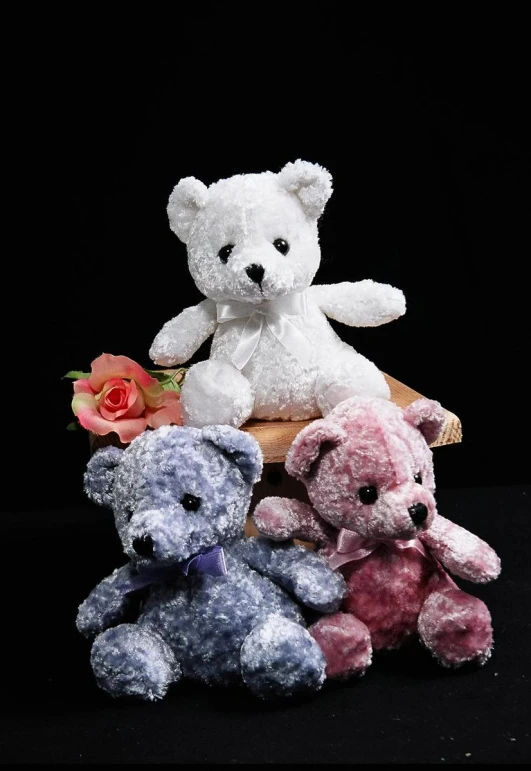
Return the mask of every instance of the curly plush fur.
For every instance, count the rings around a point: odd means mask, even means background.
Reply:
[[[165,366],[185,363],[206,339],[214,335],[209,361],[191,366],[181,394],[184,424],[200,427],[214,422],[239,426],[251,416],[262,419],[300,420],[325,414],[347,397],[361,394],[389,398],[389,388],[377,367],[340,340],[325,317],[353,326],[376,326],[400,317],[405,311],[405,298],[400,290],[370,281],[310,286],[320,262],[317,222],[332,191],[331,176],[324,168],[300,160],[284,167],[278,175],[271,172],[234,176],[207,187],[193,177],[181,180],[170,197],[168,209],[171,229],[187,244],[189,269],[199,289],[208,299],[186,310],[165,325],[154,341],[149,354],[156,363]],[[251,336],[257,324],[263,326],[256,332],[255,345],[247,360],[237,356],[241,339]],[[237,306],[238,318],[227,312],[227,303]],[[285,314],[281,323],[276,313]]]
[[[331,570],[324,559],[300,547],[274,545],[263,539],[243,539],[243,529],[253,485],[261,473],[262,455],[254,437],[224,425],[203,428],[165,427],[140,435],[125,451],[110,447],[97,452],[89,462],[85,476],[86,491],[93,501],[112,508],[123,547],[131,561],[100,583],[78,609],[77,627],[85,636],[95,637],[90,660],[99,685],[113,696],[129,695],[152,700],[161,698],[182,675],[209,683],[244,682],[258,696],[266,697],[319,688],[324,679],[325,663],[321,649],[306,629],[299,607],[293,597],[319,612],[336,611],[346,590],[342,577]],[[190,558],[216,546],[223,546],[227,575],[194,574],[184,575],[177,568]],[[142,607],[136,623],[121,623],[130,617],[134,598],[129,587],[155,565],[160,579],[142,589]]]
[[[442,564],[459,577],[481,584],[497,577],[501,563],[493,550],[476,536],[440,516],[436,511],[433,464],[428,442],[433,442],[444,424],[444,412],[438,403],[421,398],[402,411],[389,401],[352,398],[337,406],[326,418],[314,422],[298,434],[287,456],[286,470],[305,484],[312,506],[291,499],[265,498],[255,510],[254,519],[259,531],[275,539],[298,537],[318,542],[331,564],[343,573],[349,590],[340,613],[320,620],[312,632],[327,655],[327,676],[338,677],[364,670],[370,661],[371,645],[375,650],[396,648],[415,632],[441,664],[452,667],[474,660],[484,664],[492,649],[492,631],[489,611],[481,601],[459,590],[443,569]],[[356,622],[359,647],[354,644],[357,634],[352,622]],[[343,641],[348,630],[348,647]]]

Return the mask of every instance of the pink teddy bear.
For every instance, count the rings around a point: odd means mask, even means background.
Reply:
[[[261,533],[277,540],[297,538],[317,543],[333,568],[342,572],[349,589],[340,612],[322,618],[311,630],[327,658],[327,676],[340,678],[363,673],[371,662],[372,650],[395,649],[415,633],[443,666],[455,667],[469,661],[486,662],[492,651],[492,631],[490,613],[483,602],[459,589],[446,572],[443,565],[458,577],[482,584],[499,576],[500,559],[485,542],[437,513],[432,455],[428,445],[437,438],[445,422],[445,412],[437,402],[421,398],[403,410],[386,400],[353,398],[343,401],[324,418],[315,421],[300,432],[291,447],[286,460],[286,471],[305,484],[312,506],[293,499],[265,498],[256,508],[253,519]]]

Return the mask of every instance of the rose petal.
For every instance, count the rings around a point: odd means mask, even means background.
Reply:
[[[136,418],[141,416],[144,412],[145,404],[142,392],[137,386],[135,381],[129,381],[117,380],[120,384],[120,389],[116,387],[107,392],[104,403],[100,403],[99,410],[104,419],[115,420],[123,418]],[[117,405],[107,401],[111,392],[120,390],[125,397]]]
[[[78,413],[81,409],[94,409],[97,413],[97,403],[94,395],[86,393],[78,393],[73,397],[71,405],[73,411],[76,416]]]
[[[157,385],[153,386],[148,389],[142,389],[143,394],[146,405],[152,408],[156,408],[160,406],[164,391],[161,384],[157,380]]]
[[[129,385],[123,381],[119,381],[121,385],[111,388],[106,392],[103,400],[99,402],[99,411],[104,418],[110,420],[115,420],[124,415],[127,410],[129,390]]]
[[[77,417],[81,425],[88,430],[102,436],[114,431],[118,434],[120,441],[125,444],[129,443],[146,429],[146,418],[126,419],[122,419],[114,421],[108,421],[103,418],[96,409],[90,409],[80,409],[77,413]]]
[[[144,414],[145,403],[142,391],[136,385],[135,381],[131,381],[130,386],[127,407],[126,411],[124,413],[124,417],[131,418],[137,418]]]
[[[144,431],[146,430],[147,424],[145,417],[140,417],[138,418],[125,418],[114,422],[114,429],[119,436],[121,441],[125,444],[130,442]]]
[[[121,419],[112,421],[104,419],[98,409],[98,404],[94,395],[83,393],[75,395],[72,401],[72,408],[80,423],[83,427],[92,432],[102,436],[114,431],[118,434],[121,442],[128,443],[145,430],[147,425],[147,421],[144,417]]]
[[[148,390],[160,385],[156,379],[152,377],[137,363],[131,359],[125,356],[114,356],[110,354],[103,354],[92,362],[89,382],[92,389],[98,392],[102,389],[106,381],[112,378],[127,378],[136,381],[143,390]]]
[[[73,387],[75,395],[76,394],[80,393],[95,394],[88,381],[88,379],[81,379],[73,382]]]
[[[119,388],[123,386],[129,386],[129,380],[124,380],[123,378],[113,377],[106,381],[98,395],[97,399],[103,399],[110,389]]]
[[[183,424],[181,411],[180,398],[180,394],[174,391],[165,391],[162,396],[161,401],[161,406],[155,410],[146,405],[145,414],[148,425],[155,428],[165,425],[175,424],[179,425]]]

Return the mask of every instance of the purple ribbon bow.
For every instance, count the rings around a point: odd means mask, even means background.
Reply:
[[[201,574],[219,577],[227,574],[227,569],[223,547],[217,545],[208,548],[180,563],[173,565],[152,565],[138,566],[138,574],[124,581],[120,588],[123,593],[127,594],[153,584],[161,582],[174,575],[187,575]]]
[[[202,552],[189,558],[183,562],[179,564],[179,570],[185,575],[200,573],[217,577],[222,576],[227,574],[227,570],[223,547],[217,545],[207,548]]]

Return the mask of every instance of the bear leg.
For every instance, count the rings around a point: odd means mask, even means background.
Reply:
[[[91,664],[99,686],[113,697],[131,696],[146,700],[155,700],[163,698],[171,684],[178,681],[182,673],[170,647],[164,642],[160,636],[148,629],[134,624],[123,624],[107,630],[97,637],[91,650]]]
[[[306,629],[297,623],[277,615],[272,615],[255,627],[245,639],[241,648],[240,656],[242,677],[245,683],[254,694],[263,698],[286,696],[319,689],[325,678],[325,658],[319,646]]]
[[[309,628],[309,632],[319,645],[326,658],[326,676],[330,679],[346,679],[351,676],[363,674],[371,663],[372,657],[372,648],[370,632],[366,625],[350,613],[337,612],[322,618]]]
[[[493,640],[491,617],[488,609],[482,601],[452,586],[441,590],[435,590],[425,601],[418,618],[418,629],[421,640],[442,665],[448,667],[457,667],[465,663],[474,661],[483,665],[491,655]]]
[[[207,360],[193,365],[187,373],[182,389],[181,402],[184,425],[200,428],[209,425],[224,424],[237,428],[249,419],[254,405],[254,394],[248,380],[230,363],[217,360]]]
[[[329,361],[322,361],[316,387],[316,398],[317,404],[324,417],[341,402],[351,397],[357,396],[376,397],[386,399],[390,399],[390,391],[383,375],[373,363],[353,350],[340,353]]]

